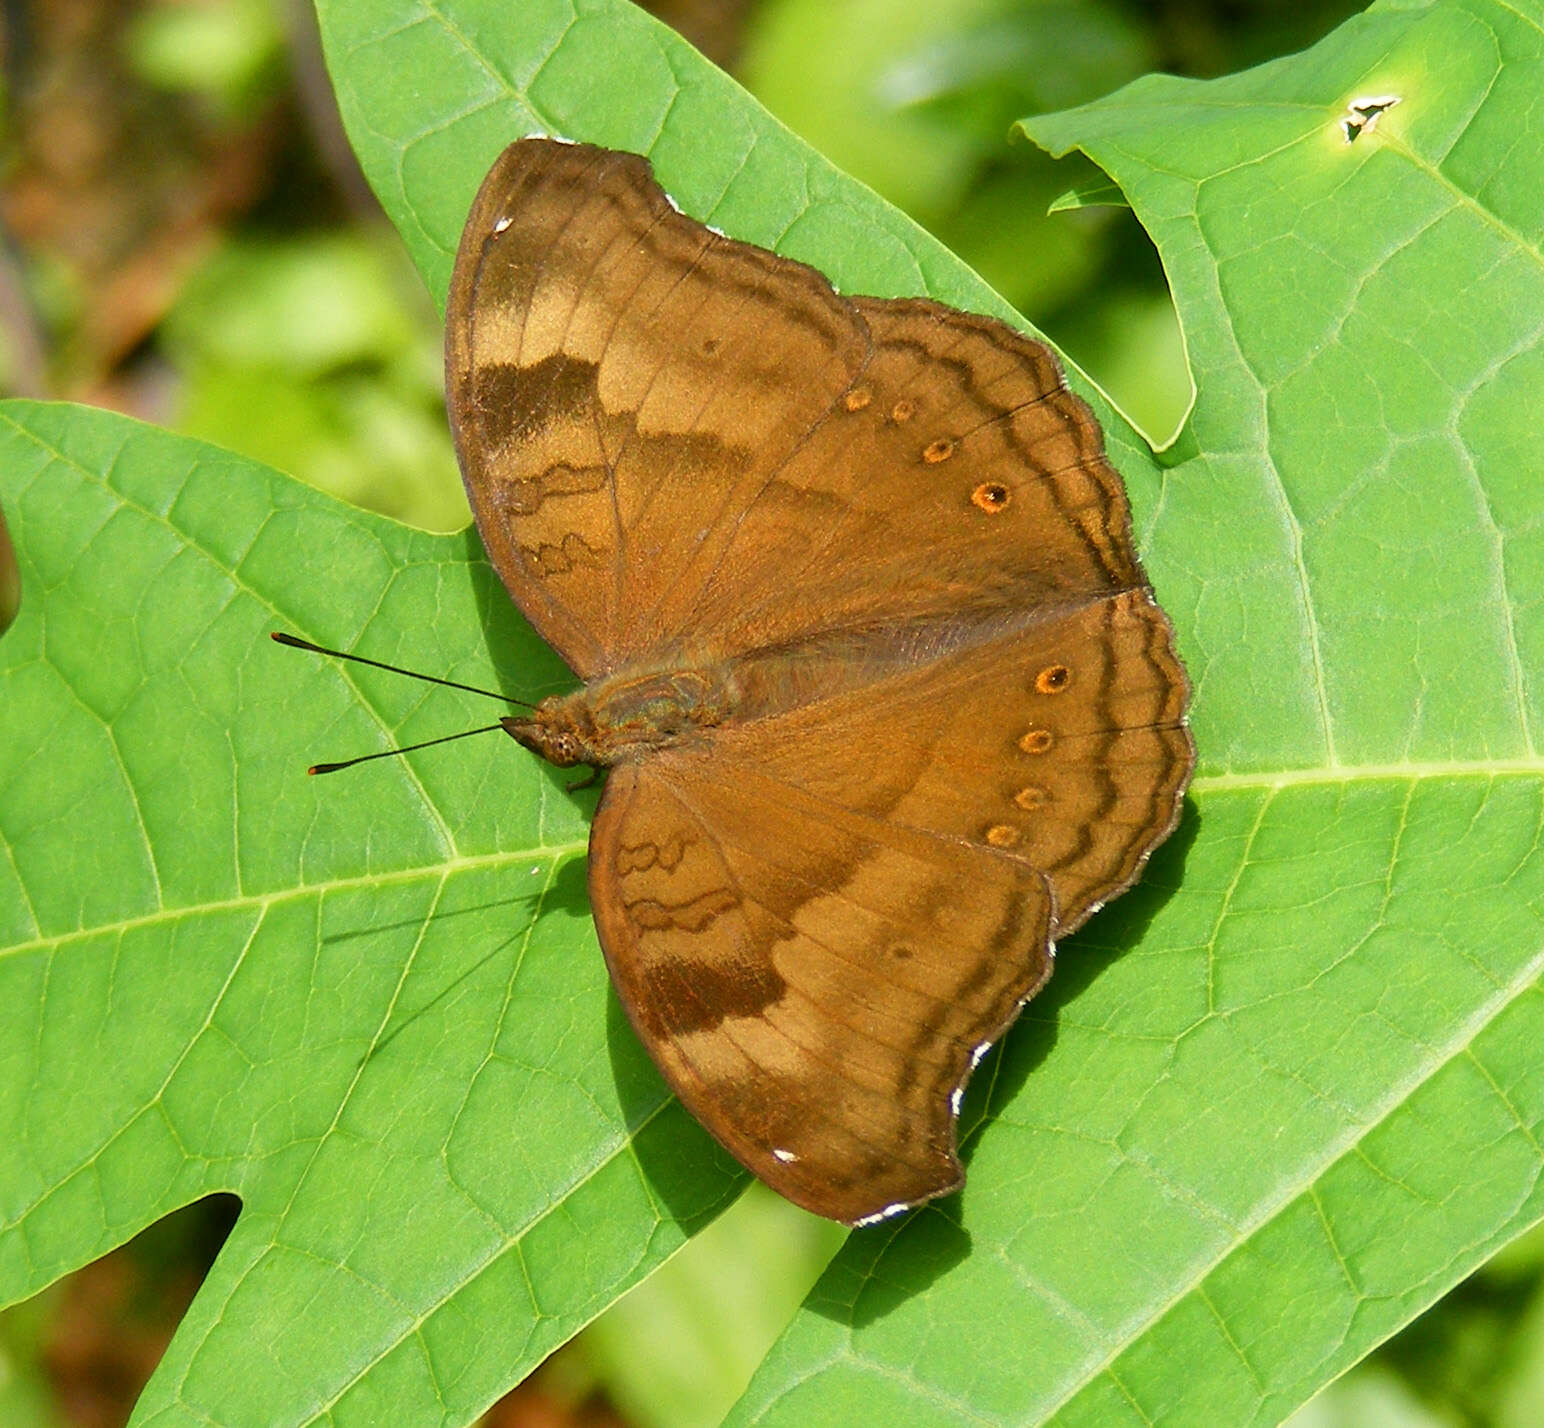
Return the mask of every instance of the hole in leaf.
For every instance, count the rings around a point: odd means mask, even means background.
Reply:
[[[1371,133],[1375,128],[1382,114],[1400,102],[1400,96],[1387,95],[1354,99],[1347,106],[1348,114],[1339,121],[1346,144],[1354,143],[1363,133]]]
[[[167,1215],[118,1248],[76,1271],[38,1300],[44,1308],[35,1343],[37,1361],[57,1400],[75,1423],[126,1423],[139,1395],[235,1223],[242,1204],[234,1194],[214,1194]]]

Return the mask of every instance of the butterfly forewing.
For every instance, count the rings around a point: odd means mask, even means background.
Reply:
[[[701,532],[732,523],[819,422],[868,357],[865,325],[817,272],[718,235],[674,210],[638,156],[543,140],[510,147],[491,170],[474,204],[456,266],[447,316],[447,395],[464,475],[489,555],[522,610],[578,673],[587,677],[660,651],[680,631],[638,626],[636,613],[657,606],[697,561]]]
[[[996,323],[922,300],[854,302],[871,335],[873,353],[856,380],[788,461],[733,520],[707,532],[690,578],[634,617],[658,629],[700,626],[714,631],[719,647],[734,650],[794,642],[822,630],[894,624],[937,613],[970,620],[996,608],[1028,609],[1044,602],[1128,588],[1144,583],[1130,544],[1127,503],[1088,408],[1065,388],[1049,351]]]

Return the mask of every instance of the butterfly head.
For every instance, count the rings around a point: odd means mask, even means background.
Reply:
[[[506,732],[520,744],[559,768],[598,762],[592,730],[588,728],[582,704],[560,696],[544,699],[529,715],[506,715],[500,721]]]

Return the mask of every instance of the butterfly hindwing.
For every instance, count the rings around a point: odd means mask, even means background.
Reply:
[[[1050,897],[1042,877],[1022,862],[853,815],[746,770],[731,788],[706,757],[676,754],[613,770],[592,832],[589,875],[592,905],[614,983],[636,1029],[675,1092],[713,1135],[759,1178],[815,1213],[852,1222],[945,1193],[962,1178],[955,1149],[956,1095],[982,1045],[996,1038],[1049,972]]]
[[[950,626],[933,632],[929,658],[914,659],[871,638],[861,656],[844,652],[827,664],[802,670],[799,703],[779,695],[788,670],[775,662],[747,661],[737,676],[749,702],[760,697],[767,712],[711,732],[713,755],[736,785],[748,766],[792,788],[871,818],[970,842],[1025,860],[1048,878],[1055,900],[1055,931],[1063,935],[1133,880],[1150,850],[1173,828],[1194,756],[1183,714],[1187,688],[1167,620],[1145,590],[1133,590],[962,632]]]

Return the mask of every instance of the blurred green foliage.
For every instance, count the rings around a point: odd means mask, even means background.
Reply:
[[[575,1345],[612,1399],[635,1423],[679,1428],[713,1428],[743,1391],[747,1381],[848,1233],[845,1228],[802,1211],[755,1181],[743,1196],[680,1253],[614,1305],[580,1336]]]
[[[52,1328],[51,1319],[60,1296],[56,1287],[8,1311],[0,1319],[0,1422],[34,1428],[60,1428],[65,1421],[60,1414],[55,1393],[42,1367],[42,1350]]]
[[[1095,379],[1157,445],[1166,441],[1180,422],[1191,395],[1180,338],[1156,255],[1127,212],[1111,208],[1052,214],[1049,207],[1071,184],[1097,176],[1087,160],[1056,161],[1032,145],[1008,137],[1016,118],[1089,101],[1154,68],[1163,48],[1153,15],[1106,0],[947,0],[920,8],[903,0],[862,0],[836,7],[813,0],[774,0],[756,11],[740,75],[750,89],[801,136],[937,234]]]
[[[162,4],[145,7],[134,16],[124,36],[131,66],[148,85],[169,91],[197,94],[225,107],[232,114],[249,111],[282,79],[285,63],[285,36],[279,11],[269,0],[223,0],[213,4]]]
[[[459,530],[470,518],[443,412],[441,347],[434,310],[389,228],[376,224],[365,230],[340,230],[305,236],[247,237],[229,242],[196,272],[167,316],[161,342],[182,375],[172,423],[180,430],[241,451],[353,501],[432,530]]]

